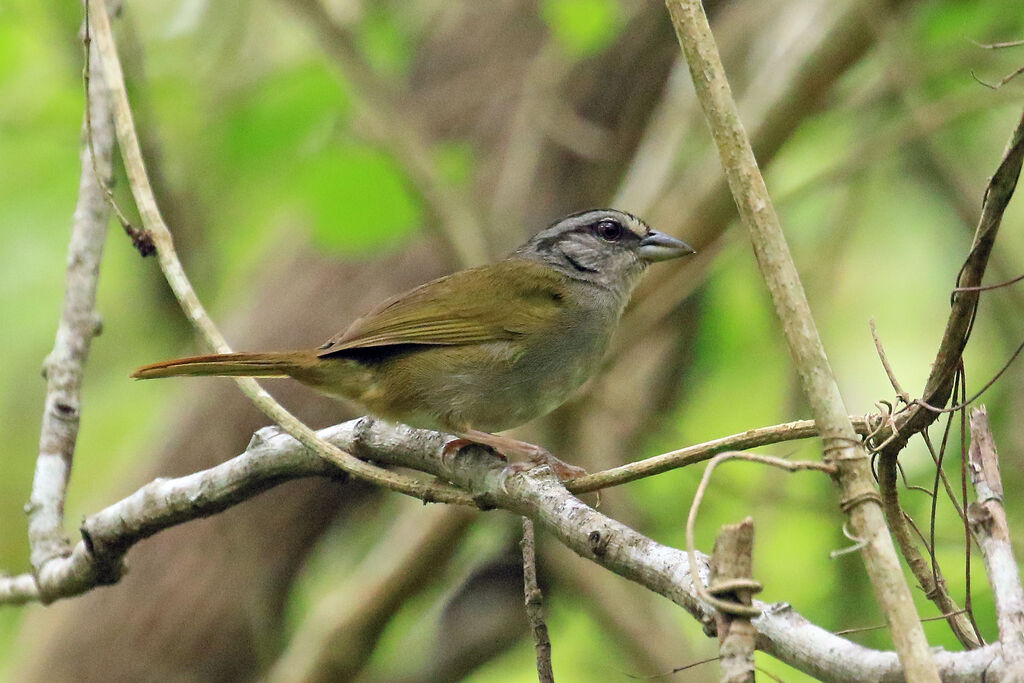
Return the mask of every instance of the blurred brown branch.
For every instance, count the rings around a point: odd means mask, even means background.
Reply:
[[[286,651],[279,657],[266,679],[271,683],[310,683],[352,680],[365,664],[388,623],[407,598],[441,572],[458,548],[458,542],[478,515],[474,511],[455,506],[437,506],[426,509],[413,508],[398,517],[374,553],[370,554],[354,573],[354,577],[327,594],[319,597],[309,616],[300,624]]]
[[[426,204],[434,220],[428,220],[426,225],[440,227],[439,235],[462,267],[479,265],[489,260],[489,249],[479,215],[479,207],[474,206],[469,196],[444,179],[431,156],[430,146],[420,129],[420,123],[397,105],[395,94],[362,57],[352,35],[325,11],[319,0],[287,0],[287,4],[305,21],[342,72],[353,83],[361,110],[361,122],[371,134],[375,142],[393,154]]]

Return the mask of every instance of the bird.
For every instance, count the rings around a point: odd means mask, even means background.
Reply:
[[[334,398],[356,402],[377,418],[454,435],[443,451],[448,454],[472,443],[487,446],[505,458],[525,459],[529,464],[547,463],[563,481],[586,472],[555,457],[544,448],[499,433],[553,411],[596,372],[633,291],[649,264],[697,253],[687,243],[651,228],[636,215],[612,209],[591,209],[566,216],[548,226],[502,260],[448,274],[384,301],[321,346],[305,350],[215,354],[174,359],[139,367],[131,376],[137,379],[184,376],[290,377]]]

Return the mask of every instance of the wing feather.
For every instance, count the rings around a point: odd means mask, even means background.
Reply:
[[[516,258],[458,272],[427,283],[387,301],[355,321],[345,332],[326,343],[319,350],[319,356],[340,354],[347,350],[396,345],[462,345],[514,339],[553,322],[563,309],[568,292],[564,276],[542,264]]]

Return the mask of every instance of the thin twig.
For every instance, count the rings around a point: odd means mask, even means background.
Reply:
[[[973,78],[980,84],[993,90],[997,90],[1024,72],[1024,64],[995,83],[988,82],[982,79],[972,70],[970,72]]]
[[[114,213],[126,234],[131,240],[133,245],[143,258],[155,254],[155,247],[150,236],[146,230],[135,228],[124,214],[117,202],[110,187],[112,173],[105,178],[96,178],[109,206]],[[82,75],[86,103],[85,112],[86,142],[94,169],[100,167],[97,159],[92,131],[92,117],[89,103],[91,91],[90,86],[93,68],[91,53],[91,38],[89,15],[86,11],[83,23],[83,41],[84,61]]]
[[[954,288],[953,292],[965,292],[972,291],[977,292],[990,291],[1010,286],[1024,280],[1024,275],[1020,275],[1009,280],[997,284],[980,286],[964,287],[958,287]]]
[[[547,627],[544,619],[543,600],[537,577],[535,538],[533,521],[526,517],[522,517],[523,535],[521,542],[523,562],[525,605],[526,613],[535,644],[538,679],[541,683],[553,683],[554,679],[551,659],[552,649]]]
[[[804,470],[814,470],[821,471],[834,475],[837,469],[833,464],[807,461],[792,461],[770,456],[729,451],[717,455],[710,460],[692,501],[686,524],[686,544],[690,562],[690,574],[695,591],[700,598],[717,610],[727,610],[734,614],[750,617],[756,617],[762,612],[760,607],[743,607],[731,602],[718,599],[712,595],[704,585],[699,575],[694,535],[696,520],[700,505],[710,482],[711,475],[719,464],[729,459],[740,459],[772,466],[792,472]]]
[[[963,517],[965,557],[964,563],[965,597],[964,601],[966,610],[975,633],[980,643],[984,643],[973,611],[972,582],[971,570],[972,566],[972,534],[970,526],[970,521],[966,513],[968,505],[967,494],[967,473],[969,456],[967,411],[960,411],[960,437],[961,455],[960,459],[961,475],[961,509],[965,511]],[[966,395],[966,376],[961,359],[961,396]]]
[[[95,309],[97,284],[110,214],[103,189],[111,176],[114,141],[111,95],[103,77],[88,79],[89,64],[99,60],[89,54],[87,24],[85,29],[86,61],[83,76],[87,90],[83,128],[84,143],[80,155],[81,173],[78,197],[69,240],[64,304],[53,349],[44,361],[43,372],[47,384],[37,460],[30,499],[27,507],[30,562],[37,576],[50,560],[68,555],[70,545],[64,533],[64,502],[72,467],[80,421],[82,379],[92,340],[101,330],[101,318]]]
[[[720,655],[696,661],[670,670],[665,672],[646,676],[639,676],[626,673],[627,678],[637,680],[654,680],[660,678],[665,678],[674,674],[716,661],[720,660]]]
[[[570,492],[579,494],[620,485],[707,460],[722,452],[744,450],[777,443],[814,437],[820,435],[814,420],[801,420],[792,422],[754,429],[676,450],[574,479],[565,484]],[[862,416],[851,416],[850,420],[858,433],[865,435],[870,432],[870,421]]]
[[[942,469],[940,464],[942,460],[939,455],[935,450],[927,431],[921,432],[927,448],[937,469],[947,495],[954,507],[958,515],[962,520],[965,519],[965,514],[963,509],[956,497],[956,493],[953,490],[952,485]],[[949,427],[945,428],[948,432]]]
[[[834,635],[846,635],[858,633],[887,629],[889,624],[879,624],[879,625],[863,627],[856,627],[834,631]],[[944,620],[955,615],[952,613],[948,613],[920,619],[922,623]],[[962,614],[965,610],[961,610],[958,611]]]
[[[971,43],[980,48],[993,50],[996,49],[1000,49],[1016,47],[1024,45],[1024,40],[989,43],[984,43],[969,39]]]
[[[922,399],[915,399],[911,402],[935,413],[950,413],[963,410],[970,406],[985,393],[1001,378],[1024,349],[1024,341],[1022,341],[996,374],[987,382],[973,395],[968,399],[964,399],[958,404],[946,408],[931,405]]]
[[[869,325],[876,349],[884,369],[897,396],[906,404],[910,402],[910,396],[902,387],[899,382],[885,352],[877,331],[875,320],[873,318],[869,320]]]
[[[198,298],[175,252],[172,236],[161,215],[151,188],[140,150],[118,56],[104,2],[86,0],[96,43],[101,57],[105,78],[113,91],[117,136],[129,183],[145,227],[152,235],[161,269],[186,315],[211,349],[220,353],[229,353],[231,349]],[[237,378],[236,383],[245,395],[265,414],[309,448],[351,475],[391,490],[401,492],[429,502],[442,502],[472,505],[473,501],[469,496],[449,485],[436,482],[428,483],[366,463],[317,438],[315,433],[281,406],[252,378]]]

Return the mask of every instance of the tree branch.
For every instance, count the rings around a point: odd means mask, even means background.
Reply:
[[[540,683],[553,683],[554,679],[551,658],[552,647],[546,623],[544,619],[543,598],[537,577],[535,533],[533,522],[527,517],[523,517],[523,534],[521,542],[523,561],[525,608],[535,645],[538,679]]]
[[[711,584],[708,590],[719,599],[745,606],[750,606],[753,589],[752,558],[754,529],[752,518],[748,517],[743,522],[723,526],[716,540],[711,559]],[[717,615],[717,630],[720,646],[721,682],[726,683],[755,683],[754,655],[756,631],[747,616],[722,610]]]
[[[704,12],[698,0],[668,0],[668,7],[698,95],[715,139],[732,193],[751,238],[757,260],[770,291],[807,398],[822,433],[826,457],[838,466],[837,480],[843,492],[842,508],[850,515],[854,533],[863,541],[862,556],[880,604],[891,626],[894,642],[909,679],[917,681],[938,681],[938,675],[881,510],[868,457],[853,428],[823,348],[786,241],[741,122]]]
[[[801,420],[787,423],[754,429],[676,450],[574,479],[565,483],[568,490],[576,494],[585,493],[627,483],[699,462],[707,460],[724,451],[745,450],[767,445],[818,436],[819,431],[814,420]],[[871,419],[861,416],[851,416],[850,420],[858,434],[867,435],[872,431]]]
[[[97,283],[110,214],[104,190],[111,180],[114,136],[110,90],[101,76],[87,79],[86,114],[83,121],[83,145],[80,153],[81,177],[69,244],[64,305],[53,349],[44,362],[43,372],[47,385],[37,460],[31,496],[27,507],[31,565],[38,576],[49,561],[66,555],[70,547],[63,530],[65,496],[71,472],[80,421],[82,379],[92,340],[101,330],[101,319],[95,310]],[[90,54],[90,64],[98,68],[98,56]]]
[[[448,436],[364,417],[318,431],[318,436],[336,446],[384,464],[414,468],[444,477],[473,492],[476,501],[531,517],[538,526],[583,557],[668,598],[704,622],[712,621],[714,613],[700,603],[691,582],[686,552],[660,544],[593,510],[571,495],[545,466],[511,475],[500,460],[484,449],[466,448],[455,458],[442,456]],[[82,525],[83,538],[68,557],[50,561],[41,591],[55,597],[69,597],[119,579],[124,554],[137,542],[173,525],[217,513],[286,480],[311,476],[338,476],[341,471],[274,426],[257,431],[245,452],[215,467],[178,478],[155,480],[124,499],[87,518]],[[850,681],[865,680],[899,680],[903,672],[894,653],[876,651],[854,644],[811,624],[786,605],[753,602],[763,613],[752,621],[758,630],[758,647],[800,669],[831,680]],[[965,680],[983,670],[997,676],[1003,665],[998,644],[962,653],[936,653],[936,661],[949,680]],[[0,599],[14,605],[33,598],[28,587],[32,576],[23,575],[0,580]],[[701,576],[707,578],[706,556],[697,553]]]
[[[952,294],[951,311],[937,355],[920,400],[913,401],[906,411],[897,417],[895,424],[896,433],[879,452],[878,480],[886,516],[903,553],[917,580],[942,611],[950,614],[951,627],[965,645],[976,646],[981,643],[972,635],[968,618],[960,612],[948,594],[941,576],[921,554],[900,506],[897,485],[897,457],[912,436],[928,428],[939,416],[949,397],[957,369],[972,328],[980,294],[976,288],[981,283],[1004,212],[1014,192],[1024,159],[1024,114],[1011,136],[1007,151],[987,187],[981,215],[972,247],[957,279],[957,290]]]
[[[984,405],[972,410],[970,421],[971,441],[969,453],[970,476],[979,499],[968,506],[968,519],[983,555],[988,576],[993,592],[1003,657],[1016,680],[1024,680],[1024,590],[1012,547],[1010,533],[1003,501],[1003,489],[997,451]]]
[[[882,458],[887,460],[895,457],[911,437],[929,426],[941,413],[935,409],[945,407],[951,392],[956,371],[971,331],[980,294],[978,290],[985,272],[1005,210],[1014,193],[1024,158],[1024,114],[1012,134],[1006,151],[985,192],[982,210],[972,246],[958,276],[951,302],[951,312],[934,362],[921,396],[897,422],[898,437],[881,451]]]

